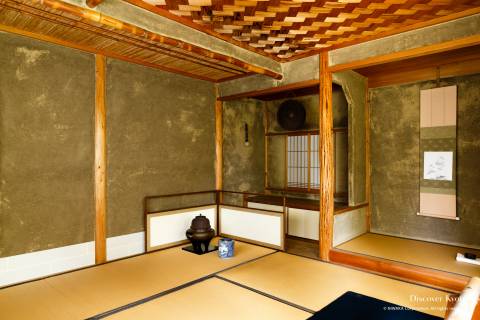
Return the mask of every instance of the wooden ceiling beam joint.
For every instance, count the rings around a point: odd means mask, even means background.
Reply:
[[[97,6],[104,1],[102,0],[86,0],[86,2],[87,6],[91,8],[95,8]]]

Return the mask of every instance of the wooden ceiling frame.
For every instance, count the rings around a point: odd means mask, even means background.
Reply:
[[[320,1],[261,1],[221,0],[217,1],[205,0],[160,0],[152,2],[147,0],[122,0],[131,4],[162,16],[251,51],[262,54],[281,62],[285,62],[368,41],[461,18],[467,16],[480,13],[480,2],[475,0],[447,1],[420,1],[402,0],[390,1],[350,0],[330,2]]]
[[[211,82],[220,82],[257,73],[279,79],[283,78],[281,74],[243,61],[180,41],[153,33],[135,26],[101,14],[89,9],[79,7],[55,0],[0,0],[0,8],[2,20],[0,24],[0,30],[84,51],[138,64]],[[61,36],[65,33],[56,31],[55,26],[59,26],[60,30],[65,30],[66,37]],[[181,61],[187,61],[186,65],[182,65]],[[83,39],[78,43],[74,40]],[[99,41],[92,41],[98,37]]]
[[[240,68],[236,67],[223,66],[216,61],[212,61],[211,63],[205,62],[205,59],[197,58],[180,51],[161,46],[155,43],[147,45],[137,39],[124,34],[113,34],[102,28],[79,21],[75,21],[73,25],[62,22],[60,19],[69,19],[54,12],[50,12],[46,13],[34,7],[19,3],[14,7],[6,3],[1,5],[9,9],[28,14],[50,22],[68,27],[75,27],[79,29],[86,30],[92,33],[100,36],[132,45],[136,47],[153,51],[176,58],[179,56],[184,60],[188,61],[211,68],[223,71],[235,73],[237,75],[246,75]],[[55,17],[55,20],[48,17],[50,16]]]
[[[389,31],[386,31],[379,34],[370,36],[363,39],[353,40],[349,42],[343,44],[335,45],[326,49],[322,49],[312,50],[303,54],[298,55],[287,59],[283,59],[282,62],[295,60],[307,57],[314,55],[319,54],[324,51],[329,51],[333,50],[347,47],[358,44],[383,38],[394,35],[439,24],[451,21],[469,16],[480,13],[480,7],[467,10],[452,14],[427,21],[417,23]]]
[[[241,41],[237,41],[228,37],[213,31],[196,23],[195,23],[190,20],[172,13],[167,10],[160,8],[140,0],[122,0],[124,1],[138,7],[157,14],[161,16],[177,22],[187,26],[191,28],[205,33],[216,38],[220,39],[237,46],[264,56],[279,62],[285,61],[275,56],[268,54],[262,50],[260,50],[245,44]]]
[[[55,10],[59,10],[77,17],[89,20],[95,23],[99,23],[117,30],[129,33],[146,39],[154,43],[159,43],[182,49],[189,52],[212,59],[231,64],[239,67],[247,71],[271,77],[278,80],[283,78],[282,74],[257,66],[251,64],[235,58],[218,53],[181,41],[154,33],[147,30],[102,14],[96,11],[82,8],[56,0],[31,0],[35,3],[40,4]]]

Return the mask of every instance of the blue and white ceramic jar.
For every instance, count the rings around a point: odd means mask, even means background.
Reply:
[[[233,257],[234,253],[234,241],[233,239],[225,238],[220,238],[218,244],[218,253],[219,257],[223,259],[225,258],[229,258]]]

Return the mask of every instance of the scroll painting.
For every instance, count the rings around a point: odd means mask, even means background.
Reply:
[[[456,132],[457,110],[457,86],[452,86],[424,90],[421,90],[420,99],[420,156],[421,160],[420,169],[420,210],[419,215],[431,216],[440,218],[457,219],[456,208]]]

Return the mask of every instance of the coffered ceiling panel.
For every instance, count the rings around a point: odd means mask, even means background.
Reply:
[[[192,23],[209,33],[277,59],[290,59],[302,56],[312,50],[342,46],[367,40],[375,36],[387,35],[403,28],[464,12],[476,13],[480,7],[479,0],[358,0],[332,0],[328,1],[306,0],[125,0],[157,13],[168,12],[181,18],[176,21]]]

